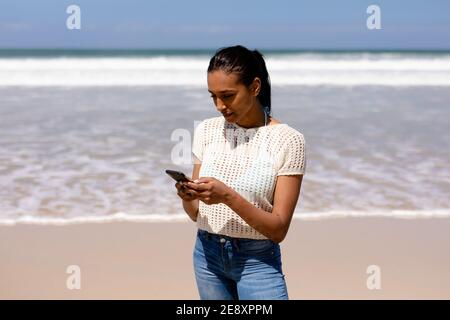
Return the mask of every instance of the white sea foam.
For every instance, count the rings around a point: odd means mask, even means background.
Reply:
[[[142,222],[149,223],[172,222],[186,222],[190,221],[186,214],[161,214],[133,215],[122,212],[119,212],[112,215],[104,216],[92,216],[68,218],[48,218],[32,216],[24,216],[14,219],[0,219],[0,226],[11,226],[23,224],[38,225],[51,225],[58,226],[82,224],[122,222]],[[431,209],[429,210],[384,210],[374,211],[336,210],[325,212],[303,212],[294,214],[294,220],[324,220],[342,218],[374,218],[378,217],[387,218],[413,219],[440,218],[450,218],[450,209]]]
[[[177,85],[204,86],[206,82],[206,70],[209,60],[208,56],[157,56],[153,57],[107,57],[87,58],[71,57],[49,58],[0,58],[0,86],[104,86]],[[450,86],[450,55],[425,56],[411,55],[371,54],[337,55],[309,54],[293,54],[289,55],[267,55],[266,59],[273,85],[368,85],[409,86],[417,85]]]

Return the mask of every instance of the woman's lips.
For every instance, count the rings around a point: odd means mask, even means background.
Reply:
[[[232,112],[228,113],[223,113],[223,116],[228,119],[229,118],[235,114]]]

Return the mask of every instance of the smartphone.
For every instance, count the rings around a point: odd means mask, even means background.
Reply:
[[[168,169],[164,171],[175,180],[179,182],[194,182],[189,178],[182,172],[173,170],[168,170]]]

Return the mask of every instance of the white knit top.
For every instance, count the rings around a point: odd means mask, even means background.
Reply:
[[[233,189],[255,206],[272,213],[274,192],[277,176],[304,174],[306,166],[305,147],[305,140],[303,134],[286,124],[278,124],[247,129],[226,121],[224,117],[220,116],[203,120],[195,129],[192,150],[196,158],[202,162],[199,177],[214,177]],[[197,218],[197,227],[212,233],[235,237],[257,239],[268,239],[266,237],[250,226],[237,214],[223,203],[208,205],[199,200],[199,212]]]

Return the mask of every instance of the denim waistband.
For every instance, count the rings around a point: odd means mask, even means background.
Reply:
[[[257,243],[264,242],[273,242],[269,239],[259,239],[241,238],[223,235],[221,234],[214,234],[202,229],[198,229],[198,233],[208,240],[210,240],[216,242],[221,242],[221,238],[222,239],[228,240],[234,243],[244,243],[259,242]]]

